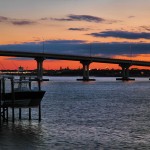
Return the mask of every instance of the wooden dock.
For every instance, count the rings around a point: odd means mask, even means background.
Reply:
[[[14,76],[6,75],[2,75],[0,78],[0,125],[2,125],[2,122],[8,122],[10,118],[12,118],[11,121],[14,122],[15,120],[15,109],[18,109],[19,113],[19,120],[23,119],[22,118],[22,109],[28,109],[28,117],[30,121],[31,119],[32,108],[37,108],[38,110],[38,120],[41,121],[41,101],[45,93],[46,92],[41,89],[41,80],[37,78],[35,78],[31,76],[18,76],[17,80]],[[36,87],[32,87],[32,82],[37,82],[36,84],[37,86]],[[10,110],[11,108],[11,112],[10,114]]]

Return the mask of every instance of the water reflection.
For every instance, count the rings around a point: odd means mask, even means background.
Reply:
[[[8,122],[7,125],[5,122],[3,125],[0,132],[0,149],[10,149],[14,150],[25,149],[35,149],[39,148],[44,144],[43,139],[43,137],[44,129],[40,123],[35,123],[35,121],[29,121],[25,120],[27,121],[15,121],[15,123]]]
[[[77,82],[75,78],[58,78],[53,77],[50,82],[43,83],[44,87],[47,91],[42,102],[42,122],[39,124],[37,120],[27,121],[29,120],[17,121],[13,124],[10,121],[8,124],[4,124],[0,133],[0,150],[10,149],[21,150],[19,149],[38,150],[76,150],[115,150],[122,149],[120,150],[146,149],[150,149],[150,108],[149,82],[144,79],[133,82],[121,82],[115,81],[115,78],[109,78],[109,82],[106,78],[100,78],[95,82],[89,83]],[[32,113],[36,114],[36,110]]]

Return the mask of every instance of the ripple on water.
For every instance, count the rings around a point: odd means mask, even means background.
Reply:
[[[73,149],[82,150],[92,150],[125,149],[150,149],[150,106],[149,83],[146,81],[141,79],[134,82],[119,82],[112,78],[97,78],[97,82],[90,82],[86,83],[82,82],[78,82],[72,77],[67,80],[67,78],[58,78],[53,77],[50,82],[43,82],[43,88],[47,91],[42,102],[42,122],[40,123],[36,120],[28,121],[27,119],[22,121],[16,121],[13,125],[10,121],[8,124],[4,124],[0,132],[0,149],[26,149],[39,150],[44,149],[63,150],[61,149],[69,150]],[[33,109],[33,114],[37,114],[36,109]],[[22,113],[28,114],[27,109]]]

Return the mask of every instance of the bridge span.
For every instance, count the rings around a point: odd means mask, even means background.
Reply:
[[[88,81],[89,81],[89,66],[92,62],[105,63],[115,64],[119,64],[119,65],[122,69],[122,76],[121,80],[129,80],[129,69],[132,65],[137,66],[150,66],[150,61],[143,61],[129,60],[110,58],[99,57],[81,56],[77,55],[59,54],[49,53],[45,53],[39,52],[41,53],[34,52],[16,51],[0,50],[0,56],[20,57],[26,57],[35,59],[37,62],[37,71],[38,69],[37,75],[39,79],[42,79],[43,73],[43,61],[47,59],[51,59],[66,60],[76,61],[80,61],[80,62],[83,66],[83,79],[81,80]]]

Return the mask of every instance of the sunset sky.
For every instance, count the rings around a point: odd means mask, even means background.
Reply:
[[[122,58],[136,60],[150,61],[150,0],[78,0],[0,0],[0,50],[9,50],[26,51],[39,52],[65,54],[80,55],[90,56],[89,55],[100,57],[99,56],[105,57]],[[0,57],[0,69],[15,69],[21,65],[22,66],[27,69],[35,69],[36,65],[35,60],[15,58]],[[46,60],[44,63],[44,69],[57,69],[61,67],[77,68],[82,67],[79,62],[51,60]],[[102,64],[93,63],[90,68],[119,68],[118,65]]]

